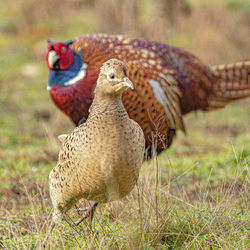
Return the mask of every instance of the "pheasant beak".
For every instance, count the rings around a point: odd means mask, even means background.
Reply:
[[[120,84],[122,84],[127,87],[132,89],[133,91],[134,89],[134,85],[133,84],[128,77],[124,77],[123,80],[124,81]]]
[[[55,64],[58,60],[60,57],[61,56],[58,56],[54,50],[51,50],[48,54],[48,63],[51,69],[53,69],[53,68]]]

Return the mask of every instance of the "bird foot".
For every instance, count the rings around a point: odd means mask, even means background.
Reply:
[[[90,226],[91,228],[91,224],[94,214],[95,210],[98,204],[97,202],[91,202],[90,206],[85,208],[80,209],[86,211],[79,220],[74,223],[75,226],[78,226],[82,221],[88,217],[89,217]]]

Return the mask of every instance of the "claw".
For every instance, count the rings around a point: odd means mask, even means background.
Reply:
[[[90,206],[86,208],[85,208],[81,210],[86,210],[86,211],[79,220],[74,223],[77,226],[85,219],[88,217],[89,217],[90,227],[91,227],[92,220],[94,215],[95,210],[98,204],[97,202],[91,202]]]

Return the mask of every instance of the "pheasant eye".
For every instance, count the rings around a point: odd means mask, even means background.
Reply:
[[[108,72],[106,75],[108,81],[114,81],[115,79],[115,74],[112,72]]]

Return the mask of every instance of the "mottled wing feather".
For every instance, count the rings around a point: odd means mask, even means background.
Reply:
[[[177,129],[184,129],[179,102],[179,97],[180,93],[176,81],[172,76],[168,75],[167,76],[162,73],[161,76],[153,74],[149,69],[141,68],[140,69],[135,66],[131,66],[128,61],[129,72],[129,76],[133,81],[135,87],[135,91],[127,91],[123,96],[123,102],[131,118],[138,122],[143,128],[146,137],[152,136],[152,132],[156,131],[161,135],[167,136],[166,135],[168,128]]]
[[[73,133],[64,138],[60,152],[58,158],[58,162],[56,166],[51,170],[49,178],[50,185],[50,189],[54,190],[50,195],[62,198],[59,198],[67,204],[66,210],[70,208],[75,201],[72,197],[77,197],[77,194],[81,192],[80,185],[76,185],[81,182],[78,176],[80,170],[78,167],[80,164],[78,156],[80,155],[79,152],[79,140],[77,135],[82,134],[79,127],[75,129]],[[73,188],[72,183],[76,184]],[[63,208],[66,205],[62,205]]]

